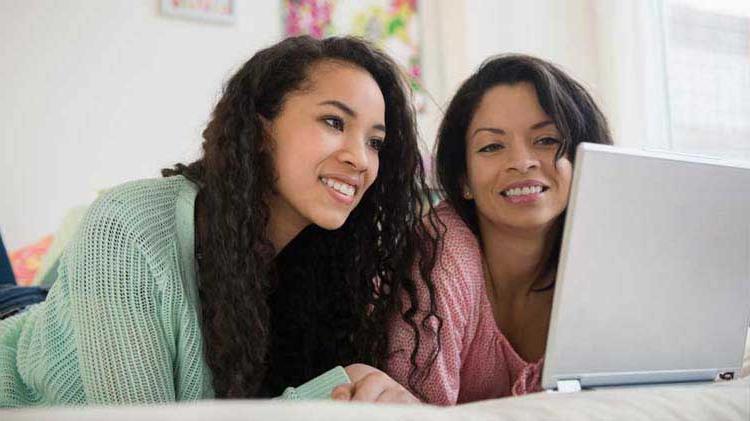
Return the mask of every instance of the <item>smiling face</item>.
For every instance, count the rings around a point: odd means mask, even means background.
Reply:
[[[467,177],[464,189],[475,202],[480,226],[490,224],[498,228],[527,229],[537,230],[550,228],[567,206],[572,175],[572,164],[566,156],[556,161],[555,156],[561,141],[561,136],[550,116],[546,114],[539,103],[534,86],[526,81],[512,85],[499,85],[487,91],[479,104],[466,133],[466,151]]]
[[[312,223],[326,229],[340,228],[376,178],[379,166],[378,151],[385,137],[385,102],[379,86],[367,71],[346,63],[328,60],[314,64],[309,71],[310,76],[302,89],[291,93],[285,99],[280,113],[270,122],[268,130],[272,143],[272,152],[277,179],[274,196],[269,204],[273,220],[283,221],[288,230],[299,230]]]

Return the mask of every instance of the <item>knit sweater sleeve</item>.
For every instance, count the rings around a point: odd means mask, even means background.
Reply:
[[[333,389],[340,385],[350,383],[351,381],[343,367],[338,366],[297,387],[289,387],[276,399],[297,400],[321,400],[330,399]]]
[[[395,318],[390,330],[391,355],[388,365],[388,373],[397,381],[422,397],[426,403],[441,405],[453,405],[457,403],[461,381],[460,374],[462,363],[462,353],[465,343],[469,342],[468,329],[470,322],[469,301],[462,268],[457,263],[450,249],[446,246],[432,272],[432,280],[435,287],[436,311],[442,321],[439,339],[440,348],[426,378],[415,386],[409,385],[409,378],[412,367],[411,353],[414,348],[414,333],[412,327],[400,317]],[[418,350],[416,360],[418,367],[425,367],[430,355],[431,345],[435,324],[431,323],[427,328],[422,324],[422,320],[427,314],[424,307],[428,297],[426,287],[417,270],[414,271],[420,297],[420,310],[414,320],[419,327],[421,344]]]
[[[175,400],[173,360],[167,338],[168,323],[162,323],[165,315],[164,291],[157,285],[157,280],[143,247],[143,233],[136,228],[132,214],[127,214],[115,201],[100,200],[92,207],[66,257],[69,274],[68,292],[70,300],[71,322],[76,345],[79,368],[87,403],[105,404],[165,402]]]

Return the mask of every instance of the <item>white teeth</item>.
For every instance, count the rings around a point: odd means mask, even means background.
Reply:
[[[538,194],[542,192],[543,188],[542,186],[529,186],[531,187],[516,188],[510,189],[503,192],[505,196],[509,197],[533,194]]]
[[[341,193],[350,197],[354,195],[356,188],[353,186],[343,182],[335,181],[329,178],[323,177],[319,179],[325,184],[335,190]]]

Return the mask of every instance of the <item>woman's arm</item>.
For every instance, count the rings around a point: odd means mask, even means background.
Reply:
[[[298,387],[288,387],[279,398],[291,400],[305,400],[330,399],[334,389],[341,385],[350,384],[351,380],[346,370],[340,366],[338,366],[309,381]]]
[[[396,317],[390,328],[390,336],[392,355],[389,361],[387,372],[401,384],[409,387],[415,393],[422,396],[427,404],[452,405],[457,403],[460,385],[461,358],[469,319],[468,309],[470,305],[463,273],[446,248],[432,271],[432,280],[435,287],[436,310],[443,323],[439,337],[440,349],[424,381],[414,386],[409,384],[409,378],[412,370],[411,353],[415,346],[414,332],[411,326],[401,317]],[[421,308],[414,320],[419,327],[421,344],[416,357],[416,361],[419,367],[424,367],[429,361],[431,350],[431,340],[434,336],[435,323],[430,323],[431,328],[425,328],[422,324],[422,320],[427,314],[426,308]],[[427,289],[417,270],[414,274],[420,296],[420,307],[426,305],[428,297]]]
[[[76,342],[77,358],[87,403],[105,404],[166,402],[175,400],[174,356],[167,341],[166,330],[180,328],[171,323],[169,311],[175,291],[165,293],[159,286],[143,246],[143,239],[126,223],[113,202],[101,201],[93,205],[81,227],[77,238],[67,252],[68,290],[73,334]]]

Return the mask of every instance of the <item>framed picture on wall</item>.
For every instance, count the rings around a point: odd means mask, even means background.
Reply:
[[[421,30],[419,26],[419,9],[417,0],[284,0],[282,10],[285,36],[309,35],[319,38],[335,35],[348,34],[361,36],[372,41],[392,57],[402,68],[412,84],[415,104],[418,111],[423,111],[426,105],[425,91],[422,87],[421,38]]]
[[[218,23],[231,24],[236,21],[236,0],[160,0],[161,8],[161,12],[163,15],[202,21]]]

